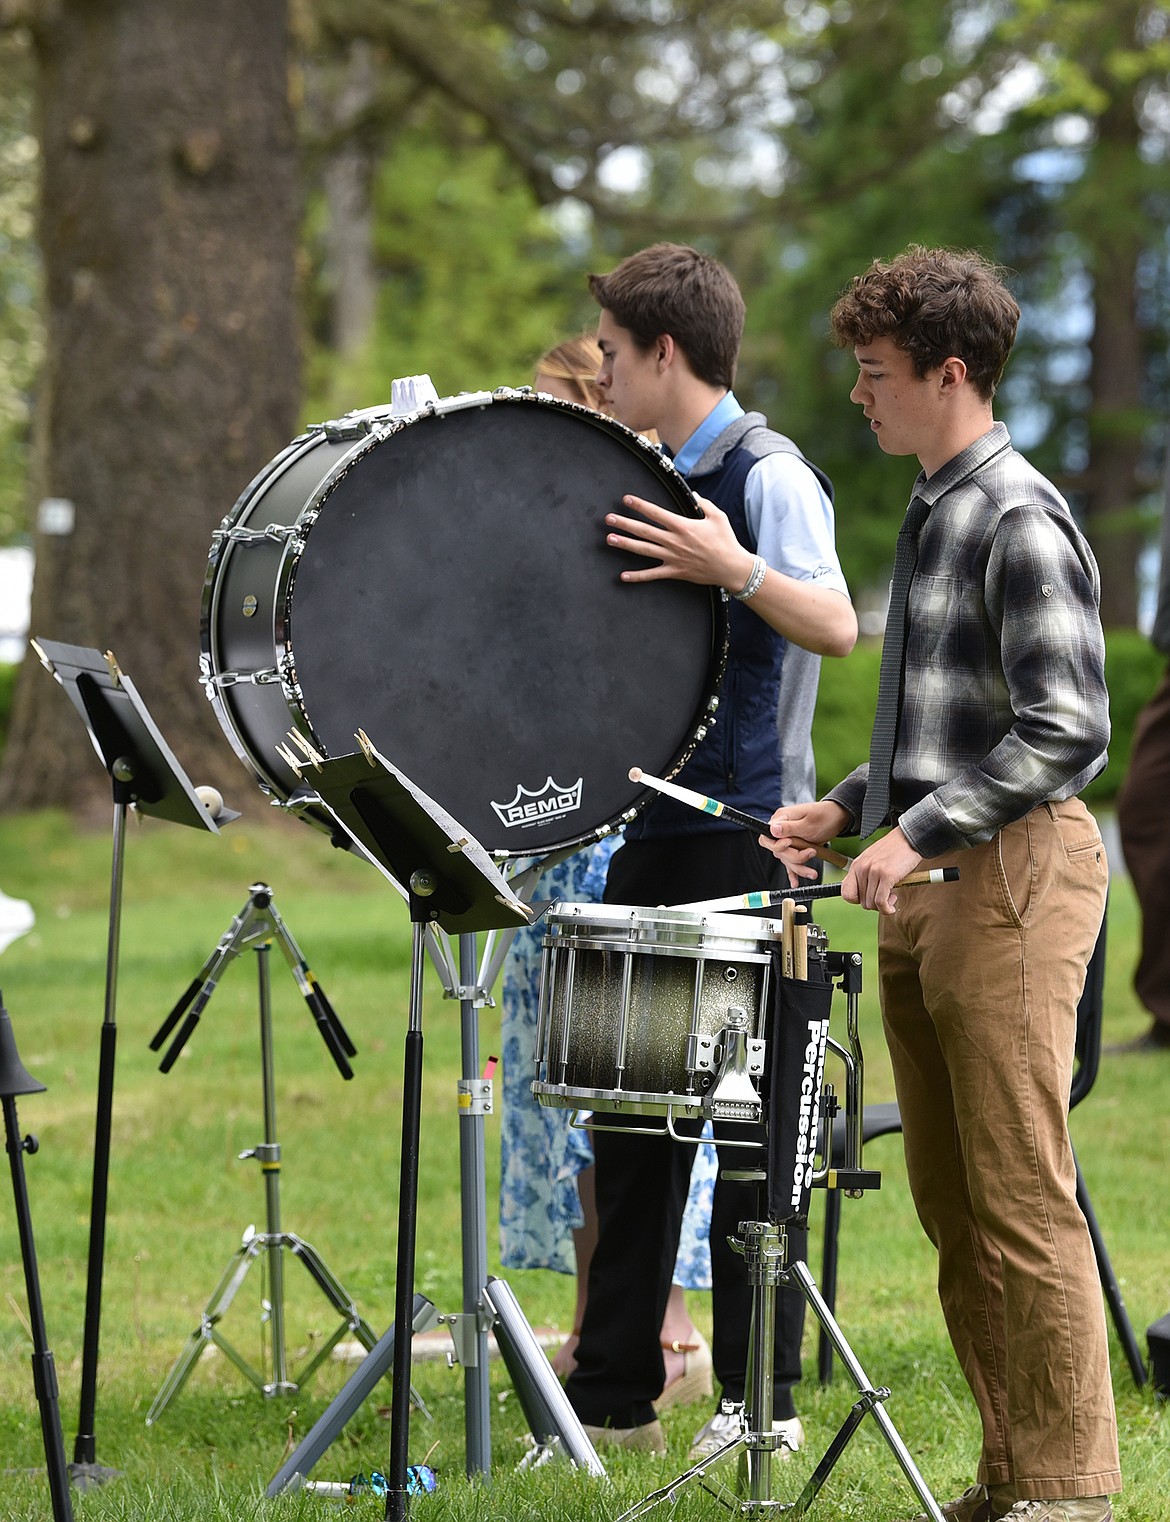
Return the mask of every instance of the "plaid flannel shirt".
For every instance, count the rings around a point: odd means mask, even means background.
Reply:
[[[1097,566],[1060,493],[1013,448],[1005,426],[998,424],[931,477],[920,475],[914,490],[931,508],[919,538],[919,556],[909,595],[904,692],[892,771],[891,813],[912,847],[926,858],[989,840],[1000,828],[1046,801],[1058,801],[1079,792],[1106,764],[1109,727]],[[861,766],[827,795],[848,810],[857,829],[869,764]]]

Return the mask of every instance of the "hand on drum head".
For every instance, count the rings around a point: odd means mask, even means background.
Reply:
[[[699,497],[695,499],[703,517],[691,518],[662,508],[636,496],[624,497],[623,506],[644,516],[634,519],[614,513],[606,514],[607,545],[661,562],[645,569],[622,571],[622,581],[639,582],[668,578],[738,591],[751,575],[755,557],[738,542],[727,515],[712,502]]]

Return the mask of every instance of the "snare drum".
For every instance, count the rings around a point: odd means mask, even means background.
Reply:
[[[624,906],[560,903],[549,909],[544,944],[533,1094],[544,1105],[633,1114],[752,1121],[761,1119],[766,1016],[774,946],[779,935],[779,921],[672,908],[653,910]]]
[[[726,601],[720,590],[669,580],[631,586],[619,582],[621,569],[645,562],[604,545],[604,516],[630,492],[682,514],[698,515],[691,491],[673,466],[641,437],[596,411],[528,392],[495,392],[448,398],[402,418],[377,408],[313,428],[293,442],[253,481],[213,538],[203,597],[201,676],[220,723],[237,753],[267,792],[284,802],[313,771],[288,731],[326,757],[353,753],[360,727],[383,754],[497,856],[535,855],[602,837],[654,795],[627,777],[631,765],[665,777],[678,769],[704,731],[715,705],[726,644]],[[329,829],[329,817],[309,811],[310,821]]]

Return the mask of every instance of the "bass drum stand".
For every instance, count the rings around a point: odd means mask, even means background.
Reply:
[[[752,1312],[744,1403],[723,1402],[723,1411],[739,1417],[739,1429],[721,1448],[633,1506],[617,1522],[631,1522],[665,1502],[675,1504],[684,1485],[697,1482],[740,1515],[781,1514],[804,1517],[866,1415],[872,1416],[932,1522],[946,1520],[883,1405],[892,1393],[888,1387],[875,1387],[849,1345],[803,1260],[789,1258],[785,1221],[776,1219],[792,1198],[776,1182],[793,1177],[793,1160],[803,1156],[799,1140],[793,1148],[793,1121],[799,1111],[801,1082],[811,1071],[800,1059],[818,1011],[801,1002],[810,989],[823,997],[835,978],[847,996],[848,1049],[827,1037],[827,1001],[814,1092],[820,1094],[824,1047],[831,1047],[844,1064],[846,1076],[846,1159],[844,1168],[831,1170],[827,1139],[822,1168],[808,1170],[797,1208],[786,1215],[789,1221],[807,1213],[810,1185],[817,1184],[854,1193],[880,1186],[880,1175],[861,1167],[860,1136],[862,1059],[858,1031],[858,1001],[861,984],[861,956],[823,952],[824,984],[779,978],[782,1018],[773,1022],[773,1054],[766,1169],[736,1171],[733,1177],[768,1185],[769,1219],[741,1222],[730,1246],[743,1257],[752,1288]],[[785,1439],[772,1430],[775,1299],[778,1286],[791,1283],[799,1287],[858,1390],[858,1398],[795,1502],[781,1502],[772,1498],[772,1461]],[[741,1496],[711,1472],[738,1455]],[[836,1100],[831,1087],[824,1088],[824,1137],[829,1138]],[[815,1137],[816,1109],[805,1131]],[[782,1043],[787,1042],[786,1060],[775,1060]],[[814,970],[818,957],[810,950],[810,968]]]
[[[487,1272],[484,1118],[492,1110],[492,1080],[480,1072],[477,1011],[491,1001],[489,992],[511,942],[507,932],[534,918],[475,841],[373,748],[359,731],[360,754],[313,762],[312,783],[289,804],[326,809],[358,852],[373,864],[408,903],[412,927],[411,990],[405,1056],[402,1168],[395,1320],[267,1485],[266,1497],[316,1485],[307,1476],[388,1370],[395,1377],[387,1517],[404,1517],[409,1483],[405,1461],[407,1406],[398,1396],[409,1384],[410,1337],[397,1338],[397,1327],[410,1325],[412,1336],[439,1323],[449,1327],[454,1350],[448,1359],[464,1369],[466,1464],[468,1476],[491,1470],[488,1333],[493,1330],[537,1447],[530,1463],[561,1453],[597,1477],[605,1478],[604,1468],[508,1284]],[[412,1097],[422,1076],[421,991],[424,950],[435,964],[447,998],[459,998],[461,1008],[460,1153],[463,1301],[460,1313],[441,1314],[427,1296],[413,1292],[414,1212],[410,1205],[417,1184],[418,1112]],[[521,876],[529,893],[550,857]],[[482,967],[477,968],[478,930],[489,931]],[[458,870],[463,875],[459,890],[446,879]],[[458,946],[458,964],[452,953],[452,931]]]

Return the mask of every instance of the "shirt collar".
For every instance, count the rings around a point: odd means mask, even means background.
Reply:
[[[989,430],[928,478],[924,471],[920,473],[914,484],[913,493],[932,506],[961,482],[978,471],[997,455],[1012,446],[1007,427],[1001,422],[995,422]]]
[[[674,465],[684,476],[692,469],[712,442],[733,422],[744,415],[744,410],[732,392],[728,391],[720,400],[674,456]]]

